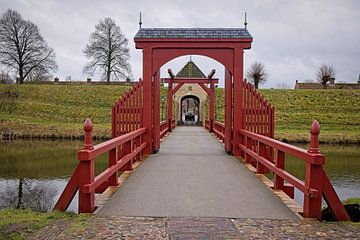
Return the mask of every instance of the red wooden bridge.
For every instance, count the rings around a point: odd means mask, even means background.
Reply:
[[[318,138],[320,127],[317,121],[312,122],[311,129],[310,149],[306,150],[274,140],[274,107],[262,97],[252,85],[243,79],[243,51],[251,47],[252,38],[246,28],[194,29],[147,29],[141,28],[135,37],[136,47],[143,50],[143,80],[136,84],[112,106],[112,139],[96,145],[92,145],[92,132],[93,126],[90,119],[85,120],[84,146],[78,153],[79,163],[54,209],[65,211],[78,190],[79,192],[79,213],[91,213],[95,211],[95,193],[101,193],[110,187],[118,186],[120,173],[132,171],[135,163],[148,158],[101,210],[100,214],[117,213],[121,215],[146,216],[205,216],[291,218],[281,201],[268,189],[294,199],[294,187],[304,194],[303,208],[298,212],[305,217],[321,219],[322,200],[324,198],[337,220],[349,220],[348,216],[324,170],[325,158],[319,151],[319,143]],[[166,121],[160,122],[160,68],[169,61],[182,55],[200,55],[209,57],[223,64],[225,71],[225,123],[217,122],[214,118],[214,84],[219,80],[214,78],[214,70],[209,74],[207,79],[179,79],[169,70],[170,78],[166,79],[168,86],[168,117]],[[169,134],[177,126],[172,113],[172,96],[185,83],[197,83],[209,96],[210,101],[209,118],[205,122],[204,126],[207,131],[194,127],[179,127],[160,144],[160,140]],[[286,155],[291,155],[306,163],[305,181],[298,179],[285,170]],[[107,169],[98,175],[93,174],[96,157],[109,153],[109,164]],[[274,175],[273,181],[266,181],[269,188],[265,188],[256,178],[255,174],[243,171],[245,165],[254,170],[258,176],[271,171]],[[172,176],[180,175],[175,181]],[[209,138],[211,133],[215,138]]]

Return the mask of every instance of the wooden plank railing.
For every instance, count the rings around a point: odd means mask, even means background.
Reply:
[[[216,137],[222,141],[223,143],[225,140],[225,125],[222,123],[215,121],[214,122],[213,131],[215,135],[215,137]]]
[[[176,119],[174,115],[171,120],[171,125],[172,127],[171,126],[172,129],[176,128]]]
[[[257,91],[253,85],[246,81],[246,79],[242,82],[243,86],[243,111],[244,125],[245,123],[244,129],[251,132],[256,133],[273,138],[274,138],[274,127],[275,123],[274,118],[275,108]]]
[[[245,162],[251,164],[256,167],[256,173],[265,173],[267,169],[274,173],[274,189],[284,190],[289,195],[293,197],[293,190],[289,191],[284,183],[286,180],[287,183],[301,191],[304,195],[303,214],[304,217],[321,219],[321,213],[322,195],[337,220],[349,220],[349,217],[345,209],[332,186],[323,168],[325,161],[325,156],[320,153],[318,137],[320,131],[320,127],[317,121],[314,121],[311,127],[311,137],[310,146],[308,150],[303,149],[284,143],[263,135],[246,130],[241,130],[238,134],[242,135],[244,139],[244,144],[239,144],[239,146],[245,153]],[[285,154],[288,154],[306,162],[305,182],[297,178],[285,170]],[[275,148],[275,157],[273,150]]]
[[[167,120],[163,120],[165,121],[160,122],[160,137],[161,139],[164,138],[169,131],[169,122]]]
[[[204,124],[205,129],[210,130],[210,120],[209,119],[205,119],[205,126]]]
[[[143,126],[142,122],[143,110],[143,81],[139,81],[138,83],[132,86],[130,90],[123,94],[121,98],[112,106],[112,137],[116,137],[130,132],[138,129]]]
[[[78,153],[78,157],[79,163],[63,192],[56,204],[54,209],[62,211],[66,210],[74,197],[78,189],[79,191],[79,196],[78,213],[92,213],[95,209],[95,193],[103,192],[108,186],[118,186],[118,171],[127,171],[132,170],[133,162],[142,158],[142,150],[146,147],[147,143],[143,141],[143,136],[146,131],[146,128],[140,128],[138,129],[104,142],[93,146],[92,141],[92,132],[93,128],[91,120],[89,118],[85,120],[84,129],[85,133],[84,138],[84,146]],[[104,153],[109,153],[109,167],[97,176],[95,176],[95,159]]]

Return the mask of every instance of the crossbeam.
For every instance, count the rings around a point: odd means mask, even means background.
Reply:
[[[176,83],[183,83],[196,84],[201,83],[208,84],[212,83],[217,84],[218,82],[218,78],[205,79],[203,78],[174,78],[176,79],[168,78],[164,78],[164,82],[167,83],[171,83],[169,82]]]

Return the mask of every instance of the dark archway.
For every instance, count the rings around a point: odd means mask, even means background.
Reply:
[[[186,95],[181,98],[180,103],[180,117],[179,122],[183,125],[200,125],[200,100],[197,96],[191,95]]]

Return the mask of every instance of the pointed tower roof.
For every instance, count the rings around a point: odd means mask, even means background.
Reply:
[[[206,78],[206,76],[192,60],[190,60],[176,75],[176,77],[189,78]]]

